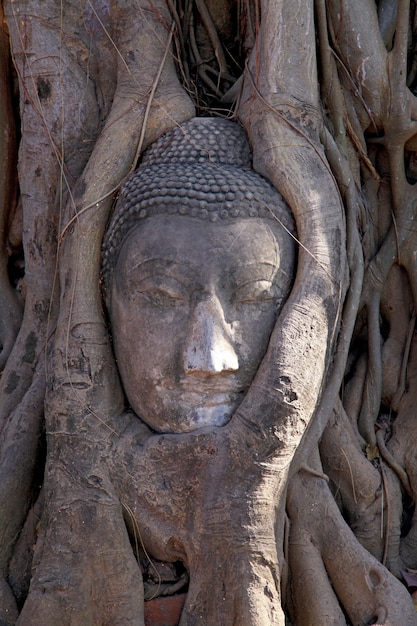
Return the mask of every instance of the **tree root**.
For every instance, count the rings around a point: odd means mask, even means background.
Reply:
[[[330,421],[324,433],[320,446],[320,451],[325,470],[331,479],[335,491],[340,499],[342,509],[346,518],[358,541],[378,560],[382,559],[387,548],[387,561],[398,576],[402,565],[399,560],[402,513],[402,496],[398,479],[388,467],[383,468],[385,479],[385,487],[382,482],[381,471],[368,460],[361,448],[342,406],[340,405]],[[388,498],[383,494],[386,487],[388,494]],[[386,515],[389,506],[390,516]]]
[[[301,552],[304,541],[308,547],[305,558],[309,559],[313,550],[316,562],[321,557],[323,564],[321,568],[316,565],[307,587],[308,598],[315,598],[310,616],[310,603],[306,603],[299,595],[305,588],[293,584],[294,591],[298,590],[297,597],[292,600],[297,612],[301,606],[301,613],[296,615],[296,624],[317,624],[325,616],[329,615],[330,621],[325,623],[344,624],[341,612],[337,610],[333,597],[329,592],[330,587],[327,575],[338,600],[354,626],[361,626],[374,618],[383,619],[384,626],[416,626],[417,617],[409,594],[400,582],[359,544],[352,532],[342,518],[328,487],[326,482],[305,473],[300,473],[293,477],[290,484],[287,505],[288,514],[291,522],[290,541],[291,552],[296,545]],[[305,561],[301,555],[290,562],[292,581],[305,580],[307,576],[303,568]],[[322,607],[317,607],[321,598],[323,598]]]
[[[6,26],[3,8],[3,3],[0,7],[0,74],[2,85],[0,92],[0,124],[2,136],[0,143],[0,313],[0,375],[3,370],[15,342],[21,323],[23,308],[18,294],[11,286],[8,274],[7,229],[11,213],[16,203],[17,181],[17,157],[16,132],[11,97],[9,35]]]

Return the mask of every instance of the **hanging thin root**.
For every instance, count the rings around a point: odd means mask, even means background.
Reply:
[[[392,400],[392,408],[394,411],[398,411],[398,406],[401,399],[406,389],[406,381],[407,367],[409,359],[412,339],[413,339],[416,319],[416,312],[414,311],[412,315],[408,326],[406,343],[404,351],[402,363],[401,367],[400,378],[397,390]]]
[[[384,437],[384,429],[378,428],[376,432],[376,436],[378,448],[382,458],[388,465],[396,474],[400,480],[402,485],[404,489],[411,498],[413,496],[412,491],[408,477],[406,472],[396,460],[386,447]]]
[[[315,477],[320,478],[326,481],[327,482],[329,482],[329,477],[324,472],[320,472],[314,469],[306,464],[302,464],[299,469],[302,470]]]

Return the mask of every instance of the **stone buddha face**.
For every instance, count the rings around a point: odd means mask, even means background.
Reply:
[[[294,246],[288,234],[272,219],[238,218],[213,222],[189,216],[161,214],[147,218],[136,224],[124,239],[115,264],[109,309],[115,352],[122,381],[128,401],[139,417],[154,430],[161,433],[181,433],[207,426],[223,426],[228,422],[248,389],[266,350],[277,315],[289,291],[295,263]]]

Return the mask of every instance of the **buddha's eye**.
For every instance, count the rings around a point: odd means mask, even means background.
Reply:
[[[242,284],[236,290],[234,296],[235,301],[239,303],[258,303],[276,300],[279,296],[277,288],[271,281],[259,279]]]
[[[134,294],[138,296],[143,297],[151,304],[155,306],[174,306],[189,300],[189,293],[185,286],[180,282],[172,277],[161,275],[154,275],[156,276],[147,277],[140,281],[135,285]]]

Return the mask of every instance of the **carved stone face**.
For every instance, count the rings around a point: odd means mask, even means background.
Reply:
[[[129,403],[138,416],[157,432],[177,433],[191,431],[208,425],[221,426],[228,422],[251,383],[266,349],[282,300],[287,296],[294,267],[294,247],[278,223],[256,218],[211,222],[183,216],[159,215],[144,220],[133,229],[122,244],[114,272],[110,311],[115,352],[122,381]]]

